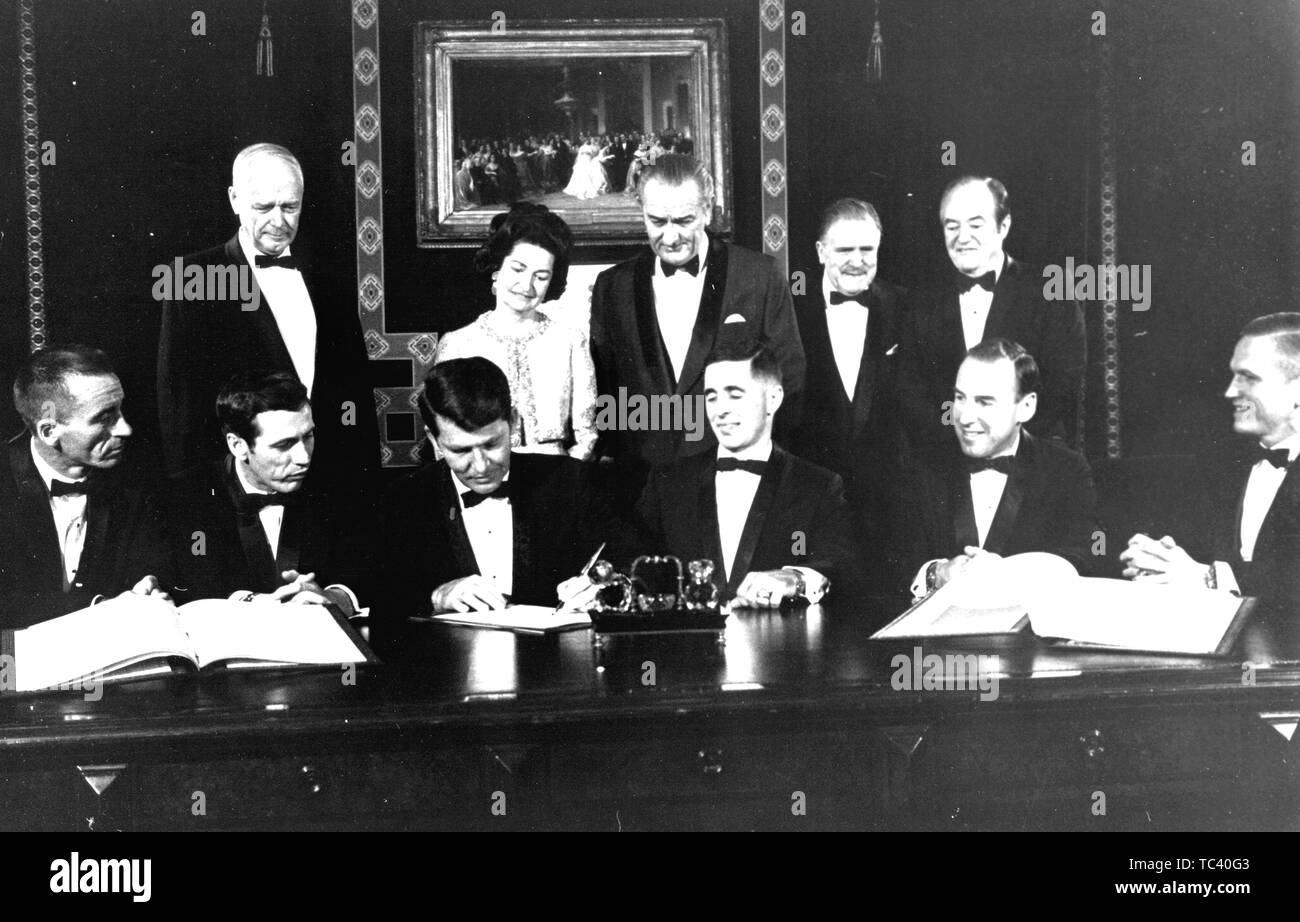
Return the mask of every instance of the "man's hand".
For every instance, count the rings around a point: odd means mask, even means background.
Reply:
[[[771,570],[769,571],[754,571],[747,574],[738,589],[735,604],[742,607],[771,608],[778,607],[783,599],[794,596],[800,583],[798,574],[785,570]]]
[[[507,605],[504,596],[498,591],[490,580],[480,575],[472,575],[444,583],[435,589],[430,597],[435,611],[485,611],[502,609]]]
[[[594,605],[600,586],[584,575],[568,578],[557,586],[557,597],[560,604],[566,610],[586,611]]]
[[[1197,562],[1168,535],[1157,541],[1144,534],[1137,534],[1130,539],[1126,548],[1120,555],[1120,561],[1126,565],[1122,575],[1130,579],[1139,579],[1160,584],[1169,584],[1206,586],[1209,565]]]
[[[993,562],[1002,559],[1001,555],[987,551],[977,546],[966,546],[962,554],[945,561],[941,561],[936,568],[935,588],[941,587],[953,579],[968,572],[972,572]]]

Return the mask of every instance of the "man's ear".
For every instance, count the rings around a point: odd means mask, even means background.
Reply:
[[[236,188],[232,185],[228,187],[228,199],[233,212],[238,214],[239,210],[237,203],[238,199]]]
[[[61,424],[51,416],[44,416],[35,423],[34,429],[37,439],[49,447],[55,447],[62,429]]]
[[[238,459],[243,460],[249,454],[249,447],[247,442],[241,437],[231,432],[225,434],[227,447],[231,454]]]
[[[1022,424],[1027,422],[1033,418],[1036,412],[1038,399],[1038,392],[1032,392],[1020,399],[1017,404],[1015,417],[1017,422]]]
[[[826,247],[819,239],[815,244],[817,254],[820,265],[826,265]]]
[[[1009,213],[1004,219],[998,230],[999,237],[1001,240],[1005,240],[1011,227],[1012,216]]]
[[[782,404],[784,397],[784,390],[782,384],[772,384],[768,386],[767,397],[767,406],[769,414],[774,415]]]

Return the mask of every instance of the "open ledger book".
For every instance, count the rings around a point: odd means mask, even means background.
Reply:
[[[503,630],[526,634],[541,634],[585,628],[591,625],[590,615],[583,611],[562,610],[558,612],[547,606],[512,604],[503,609],[483,612],[457,612],[435,613],[432,620],[448,624]]]
[[[873,639],[887,639],[1015,633],[1028,626],[1038,637],[1076,646],[1193,655],[1227,655],[1251,609],[1250,601],[1224,591],[1166,586],[1129,580],[1080,577],[1074,567],[1060,556],[1044,553],[1027,553],[989,562],[987,569],[963,575],[930,594],[873,635]]]
[[[12,637],[13,675],[8,687],[19,692],[58,687],[72,687],[166,674],[187,663],[201,670],[218,663],[234,669],[310,664],[338,666],[376,660],[372,652],[347,621],[324,606],[267,602],[233,602],[220,599],[198,600],[179,607],[153,596],[121,597],[20,630],[4,632],[0,646],[7,648]]]

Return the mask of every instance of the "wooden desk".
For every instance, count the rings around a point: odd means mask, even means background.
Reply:
[[[0,699],[0,826],[21,829],[417,828],[1142,829],[1300,828],[1300,795],[1294,746],[1277,730],[1300,717],[1300,643],[1258,625],[1247,628],[1231,661],[1056,651],[1028,637],[979,648],[923,644],[923,654],[995,654],[981,675],[997,679],[997,698],[975,688],[922,691],[895,690],[896,656],[913,657],[915,644],[875,644],[860,612],[814,608],[801,613],[733,615],[722,647],[702,636],[621,637],[596,651],[587,630],[540,638],[430,624],[412,624],[388,663],[359,672],[351,685],[340,672],[185,676],[106,688],[94,703],[75,693]],[[1244,684],[1242,660],[1258,664]]]

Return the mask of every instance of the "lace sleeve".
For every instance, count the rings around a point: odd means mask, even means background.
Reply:
[[[571,412],[571,422],[575,443],[569,450],[570,456],[582,460],[590,460],[593,456],[598,435],[595,425],[597,392],[594,366],[587,334],[576,330],[570,345],[570,357],[572,381]]]

